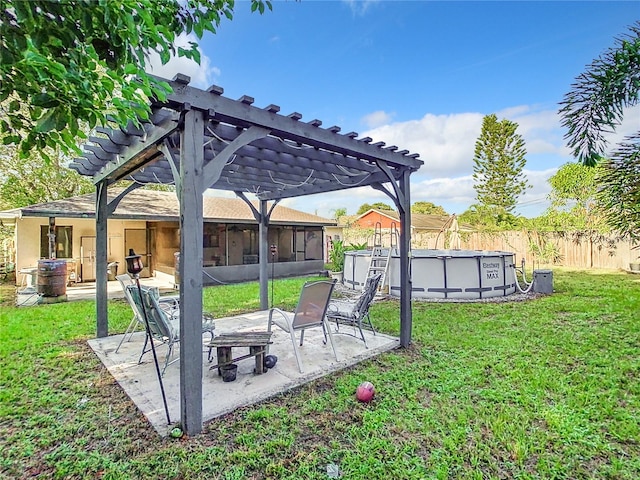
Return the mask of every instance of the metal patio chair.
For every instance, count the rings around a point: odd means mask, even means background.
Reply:
[[[326,315],[329,320],[335,321],[337,332],[351,335],[357,338],[356,331],[359,331],[360,337],[364,343],[366,348],[368,347],[363,330],[363,325],[374,333],[376,333],[371,321],[369,314],[369,309],[377,292],[379,283],[383,274],[379,273],[367,278],[365,285],[361,294],[355,302],[351,302],[336,300],[331,300],[328,306]],[[354,334],[344,332],[340,332],[340,325],[350,326],[354,328]]]
[[[129,334],[129,341],[139,325],[140,325],[144,331],[144,318],[133,301],[129,292],[126,287],[129,285],[135,285],[132,277],[128,274],[121,274],[116,277],[123,291],[125,298],[131,307],[133,312],[133,316],[128,326],[115,351],[116,354]],[[172,296],[170,297],[159,297],[158,300],[161,307],[170,312],[171,310],[179,308],[179,301],[178,297]]]
[[[324,336],[324,344],[327,340],[327,334],[337,361],[338,357],[331,332],[326,323],[326,311],[336,280],[331,281],[319,281],[306,283],[302,289],[296,309],[293,313],[283,311],[277,308],[271,308],[269,312],[268,331],[271,332],[272,325],[276,325],[290,335],[299,370],[303,374],[303,365],[295,335],[295,331],[300,331],[300,347],[303,343],[305,330],[311,328],[322,328]]]
[[[142,297],[141,300],[137,285],[128,285],[126,288],[144,323],[144,313],[143,308],[145,309],[151,335],[151,339],[146,334],[144,345],[138,363],[142,363],[142,359],[145,353],[151,350],[149,341],[159,341],[168,346],[168,350],[162,372],[163,376],[167,366],[180,359],[171,360],[174,346],[180,341],[180,313],[179,309],[173,309],[169,310],[162,307],[153,290],[147,287],[141,287]],[[212,341],[214,335],[215,324],[211,318],[203,316],[202,321],[202,333],[209,333]]]

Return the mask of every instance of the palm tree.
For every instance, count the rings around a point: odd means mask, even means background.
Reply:
[[[585,165],[592,166],[603,163],[603,174],[599,177],[600,189],[599,198],[609,224],[623,235],[635,240],[640,240],[640,131],[626,137],[615,147],[609,158],[605,158],[607,145],[605,134],[615,131],[622,121],[625,108],[637,105],[640,99],[640,21],[636,21],[622,37],[615,39],[615,45],[590,64],[584,73],[578,76],[570,92],[565,95],[560,112],[563,126],[569,128],[565,137],[575,157]]]

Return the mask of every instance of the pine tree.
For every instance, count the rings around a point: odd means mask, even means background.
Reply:
[[[474,161],[474,187],[479,204],[489,208],[497,216],[512,213],[520,196],[530,187],[523,172],[526,161],[526,150],[523,138],[516,131],[519,124],[505,119],[498,121],[496,114],[484,116],[481,133],[475,144]]]

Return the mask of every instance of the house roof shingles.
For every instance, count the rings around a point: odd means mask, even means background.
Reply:
[[[415,230],[425,230],[440,231],[450,218],[450,215],[421,214],[415,213],[411,213],[411,227]],[[399,213],[394,210],[387,210],[371,209],[357,217],[355,221],[366,216],[371,213],[379,214],[395,220],[399,222]],[[459,225],[459,230],[464,231],[472,231],[473,229],[470,225],[464,224]]]
[[[179,217],[179,205],[178,200],[174,192],[169,192],[149,190],[134,190],[123,198],[110,218],[118,218],[177,221]],[[95,193],[0,212],[0,218],[10,219],[23,216],[38,217],[62,217],[91,218],[95,216]],[[250,208],[243,200],[235,198],[226,198],[203,195],[203,219],[208,222],[217,221],[222,222],[255,223],[256,221]],[[336,221],[279,205],[273,210],[270,220],[270,224],[336,225]],[[114,198],[120,191],[109,191],[109,199]],[[259,202],[253,202],[254,207],[259,208]]]

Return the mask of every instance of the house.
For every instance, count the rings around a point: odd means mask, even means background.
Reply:
[[[81,196],[0,212],[0,219],[5,223],[15,223],[16,271],[32,268],[37,265],[39,259],[66,259],[69,280],[87,282],[96,280],[95,252],[96,248],[95,193]],[[109,275],[114,276],[125,271],[125,257],[131,249],[142,256],[145,269],[140,276],[175,275],[180,249],[179,206],[175,192],[136,189],[124,197],[108,220],[108,253]],[[203,281],[205,285],[259,279],[258,225],[248,204],[239,198],[223,198],[204,195],[203,200]],[[275,276],[305,275],[322,271],[324,264],[324,226],[335,225],[335,221],[278,205],[272,211],[268,234],[269,244],[277,246],[267,261],[275,264],[271,270]],[[115,197],[121,190],[115,189],[109,191],[109,198]]]
[[[398,211],[392,210],[371,209],[358,216],[344,216],[339,219],[337,224],[325,227],[325,234],[327,238],[332,239],[343,240],[347,243],[367,243],[370,248],[377,241],[374,237],[377,228],[381,237],[377,240],[383,246],[387,247],[392,243],[391,234],[396,233],[393,241],[396,245],[401,230]],[[470,232],[475,230],[468,224],[458,225],[455,215],[418,214],[411,213],[411,239],[413,248],[425,248],[428,238],[433,245],[428,248],[435,248],[438,243],[438,237],[442,237],[439,241],[444,245],[444,232],[454,230],[464,232]]]
[[[378,223],[381,229],[386,230],[393,228],[400,229],[400,223],[398,211],[392,210],[388,210],[371,209],[354,219],[353,226],[365,228],[375,229]],[[411,223],[412,231],[433,231],[438,232],[444,227],[446,230],[446,225],[450,217],[449,215],[443,215],[421,214],[411,213]]]

